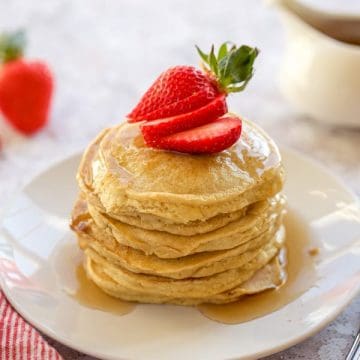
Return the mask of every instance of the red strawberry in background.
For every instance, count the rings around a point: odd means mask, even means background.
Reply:
[[[7,33],[0,36],[0,58],[2,65],[0,68],[0,109],[7,121],[20,132],[27,135],[33,134],[44,126],[48,120],[50,106],[53,89],[53,77],[48,67],[44,62],[38,61],[30,61],[23,58],[23,50],[25,43],[24,32],[16,32],[14,33]]]
[[[230,117],[220,118],[227,112],[226,97],[231,92],[243,91],[253,74],[253,64],[258,54],[258,50],[245,45],[237,48],[234,44],[229,48],[228,43],[224,43],[220,47],[216,56],[213,45],[209,54],[206,54],[196,47],[204,63],[202,71],[190,66],[176,66],[167,70],[160,75],[142,97],[140,101],[128,116],[128,122],[142,122],[140,126],[146,144],[151,147],[194,154],[202,153],[209,154],[226,149],[237,141],[241,133],[241,120]]]

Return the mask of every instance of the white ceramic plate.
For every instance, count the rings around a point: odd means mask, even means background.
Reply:
[[[18,196],[3,221],[3,229],[0,235],[0,257],[1,285],[11,303],[27,320],[49,336],[77,350],[106,359],[226,359],[230,358],[249,359],[261,357],[281,350],[303,340],[318,331],[338,315],[360,289],[360,211],[356,198],[336,179],[316,164],[291,151],[284,149],[283,154],[287,175],[286,193],[290,206],[304,218],[311,233],[313,243],[322,248],[316,265],[319,278],[315,286],[291,303],[277,311],[261,318],[237,325],[226,325],[211,321],[192,308],[164,305],[140,305],[128,315],[118,316],[82,306],[63,291],[64,287],[72,288],[76,287],[75,272],[75,261],[78,252],[73,234],[68,230],[68,217],[78,189],[74,178],[80,155],[71,157],[52,167],[31,181]]]

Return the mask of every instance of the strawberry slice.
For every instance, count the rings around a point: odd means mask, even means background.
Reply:
[[[235,143],[241,135],[241,120],[230,116],[218,118],[227,112],[226,97],[229,93],[244,91],[254,72],[253,65],[259,50],[246,45],[238,46],[227,42],[222,44],[216,53],[213,45],[208,55],[196,47],[203,62],[202,71],[190,66],[175,66],[163,72],[148,89],[135,107],[127,116],[129,122],[143,122],[140,126],[145,142],[150,147],[194,154],[205,153],[209,154],[221,151]]]
[[[194,110],[206,104],[215,98],[219,92],[212,78],[206,73],[191,66],[176,66],[167,70],[160,75],[142,97],[137,105],[127,116],[129,122],[136,122],[146,120],[151,120],[174,116]]]
[[[188,97],[175,102],[146,114],[144,118],[139,118],[143,121],[151,121],[184,114],[195,110],[207,104],[214,99],[216,95],[207,89],[205,89],[191,95]],[[134,119],[129,119],[128,122],[131,123],[141,121]]]
[[[152,144],[152,146],[162,149],[194,154],[210,154],[222,151],[234,144],[239,138],[241,134],[242,125],[241,118],[225,116],[211,123],[189,130],[173,134],[160,139],[159,138],[157,143]]]
[[[175,133],[198,127],[211,122],[217,118],[223,115],[227,112],[227,106],[225,98],[225,95],[221,95],[206,105],[196,110],[183,114],[159,120],[149,121],[141,125],[141,130],[146,144],[151,146],[154,142],[156,143],[158,138],[174,134]]]

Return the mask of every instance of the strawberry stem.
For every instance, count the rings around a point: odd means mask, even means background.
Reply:
[[[6,32],[0,35],[0,63],[4,63],[15,60],[23,56],[23,51],[26,45],[25,32],[21,30],[13,32]]]
[[[238,92],[243,91],[252,77],[254,72],[253,64],[259,52],[258,48],[253,48],[249,46],[245,45],[238,47],[236,45],[229,42],[224,42],[219,48],[217,55],[215,55],[215,49],[213,44],[209,53],[209,54],[204,53],[197,45],[196,48],[204,63],[203,65],[206,71],[210,72],[216,78],[220,91],[225,93]]]

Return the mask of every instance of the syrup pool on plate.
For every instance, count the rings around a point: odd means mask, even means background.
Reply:
[[[245,322],[266,315],[279,309],[296,299],[314,285],[317,277],[316,272],[314,250],[311,246],[311,240],[306,225],[296,213],[289,209],[284,222],[286,230],[286,243],[287,263],[286,267],[287,277],[286,281],[280,288],[273,290],[268,290],[258,294],[246,296],[236,302],[224,305],[208,304],[199,305],[198,308],[202,314],[211,319],[222,323],[233,324]]]
[[[62,290],[70,297],[82,306],[89,308],[98,310],[116,315],[124,315],[129,313],[135,309],[136,305],[135,303],[127,302],[108,295],[99,288],[95,283],[88,279],[87,275],[83,266],[83,255],[78,248],[75,241],[69,241],[59,247],[54,260]],[[64,263],[64,258],[68,259],[68,263]]]
[[[76,269],[76,276],[78,284],[78,287],[75,293],[71,295],[74,299],[84,306],[99,310],[112,313],[118,315],[124,315],[130,312],[135,309],[136,304],[134,303],[123,301],[119,299],[112,297],[108,295],[104,292],[94,283],[88,279],[86,273],[82,264],[79,264]]]

